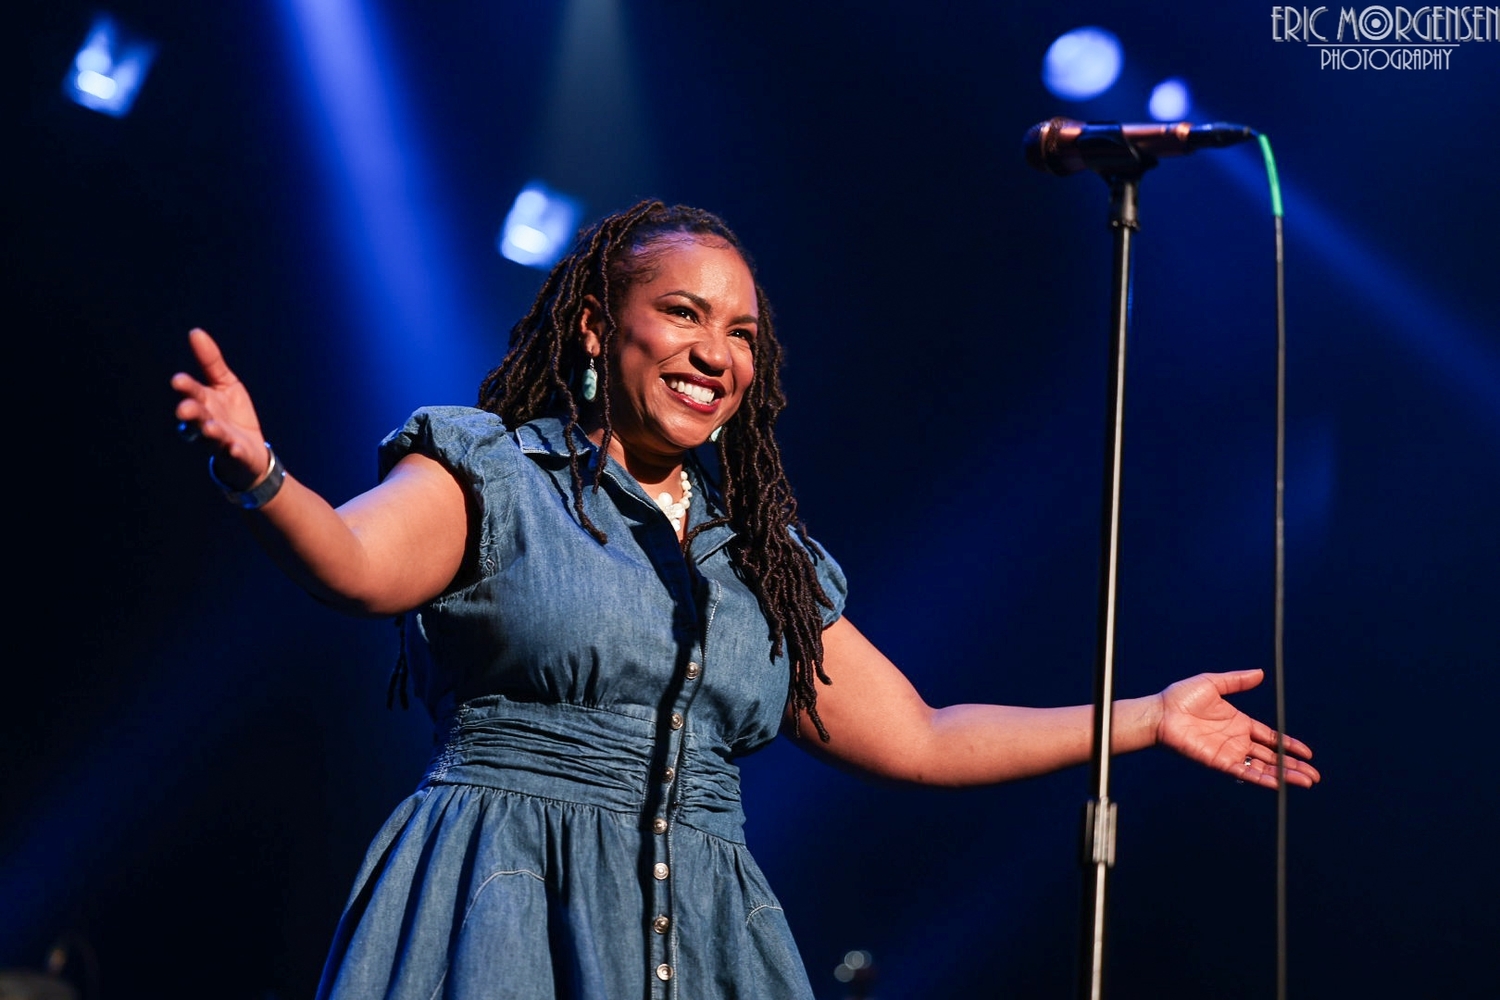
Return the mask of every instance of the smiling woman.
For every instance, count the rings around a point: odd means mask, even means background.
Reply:
[[[509,354],[482,383],[478,407],[424,407],[380,444],[381,484],[335,509],[285,471],[267,446],[248,394],[205,332],[190,335],[203,378],[176,374],[177,415],[212,450],[215,474],[274,558],[316,597],[350,613],[403,616],[403,655],[391,690],[413,685],[437,724],[439,749],[417,790],[399,806],[371,845],[333,940],[319,995],[331,999],[671,997],[811,1000],[812,991],[779,904],[745,845],[736,760],[785,733],[821,757],[890,779],[965,786],[1026,777],[1089,760],[1092,707],[927,706],[904,677],[843,615],[846,581],[838,566],[805,532],[773,432],[782,407],[779,343],[750,259],[722,220],[696,209],[645,202],[583,231],[512,333]],[[1259,670],[1189,677],[1157,695],[1114,703],[1114,753],[1161,744],[1250,783],[1276,786],[1276,734],[1223,699],[1260,682]],[[1287,738],[1286,781],[1307,787],[1319,779],[1304,744]]]
[[[695,448],[712,438],[717,446],[717,516],[694,528],[683,522],[684,546],[702,529],[729,524],[738,538],[731,548],[764,611],[775,656],[786,652],[791,662],[793,705],[808,712],[821,733],[814,684],[822,649],[823,612],[830,607],[811,560],[823,555],[798,518],[795,498],[784,472],[773,429],[786,403],[780,384],[781,351],[764,293],[754,278],[753,261],[731,229],[719,217],[699,209],[645,201],[582,232],[572,252],[553,269],[528,314],[512,329],[510,353],[482,384],[479,405],[514,427],[545,414],[564,414],[574,508],[582,526],[604,541],[583,505],[584,460],[573,444],[577,430],[648,490],[664,491],[671,500],[691,480],[682,473]],[[599,357],[605,358],[597,399],[579,402],[574,392]],[[606,464],[594,460],[588,471],[596,491]]]
[[[674,481],[687,451],[702,445],[737,412],[754,375],[754,341],[758,327],[756,286],[747,264],[736,249],[721,240],[684,236],[660,239],[652,248],[650,269],[631,286],[616,317],[608,368],[613,375],[607,397],[614,432],[609,453],[645,486]],[[606,315],[597,297],[589,296],[581,318],[582,342],[591,359],[602,352],[606,332]],[[589,436],[597,445],[604,431],[596,415]]]

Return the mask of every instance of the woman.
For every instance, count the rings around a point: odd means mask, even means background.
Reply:
[[[249,397],[206,332],[189,335],[203,378],[176,374],[177,419],[214,449],[211,470],[281,566],[321,601],[355,614],[404,616],[403,656],[392,691],[412,683],[440,726],[440,748],[417,792],[399,807],[370,848],[332,945],[321,997],[811,997],[812,991],[775,898],[743,844],[735,758],[785,732],[826,758],[887,778],[945,786],[1002,782],[1087,761],[1093,708],[928,707],[904,677],[842,614],[846,581],[836,564],[803,530],[772,432],[783,401],[772,318],[745,251],[720,219],[697,210],[646,201],[583,232],[513,331],[509,355],[482,383],[478,408],[424,408],[381,444],[381,484],[336,509],[284,472],[265,442]],[[1113,753],[1162,744],[1244,780],[1275,787],[1275,734],[1223,700],[1260,682],[1260,671],[1197,675],[1151,697],[1115,702]],[[1304,743],[1286,739],[1286,780],[1305,787],[1319,780]]]

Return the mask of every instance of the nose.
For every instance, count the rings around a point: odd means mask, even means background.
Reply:
[[[706,328],[695,342],[690,356],[695,367],[702,373],[716,377],[721,375],[731,367],[732,359],[729,337],[726,331]]]

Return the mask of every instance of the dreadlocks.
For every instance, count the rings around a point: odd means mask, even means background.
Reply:
[[[582,524],[601,544],[608,540],[583,511],[584,459],[574,444],[580,413],[574,389],[589,361],[577,335],[586,297],[592,296],[602,312],[601,359],[607,358],[617,332],[612,310],[633,283],[648,280],[663,241],[677,235],[701,236],[730,245],[755,275],[753,262],[736,236],[719,217],[698,209],[647,200],[581,231],[571,251],[551,270],[528,313],[512,328],[507,356],[480,384],[478,407],[497,414],[511,428],[546,414],[564,418],[575,509]],[[737,534],[728,549],[731,561],[754,592],[769,626],[773,658],[786,651],[791,670],[789,702],[797,729],[804,710],[825,742],[830,738],[816,710],[816,681],[831,683],[823,669],[822,619],[819,608],[832,606],[817,580],[813,560],[824,556],[806,532],[772,431],[786,401],[780,385],[781,348],[775,337],[769,305],[757,279],[758,332],[754,352],[754,374],[740,409],[723,428],[716,448],[725,515],[691,529],[684,540],[687,546],[701,530],[727,522]],[[612,437],[608,364],[598,370],[598,403],[603,430],[601,452],[607,453]],[[602,462],[592,467],[590,483],[597,491]]]

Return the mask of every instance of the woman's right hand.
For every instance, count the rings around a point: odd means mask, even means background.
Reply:
[[[201,380],[181,371],[171,378],[171,387],[181,395],[174,412],[185,433],[193,433],[212,450],[214,475],[229,488],[246,489],[260,479],[268,469],[268,453],[255,410],[247,389],[227,365],[217,344],[204,330],[195,328],[189,333],[189,342],[201,372]]]
[[[319,600],[345,612],[365,616],[388,616],[412,609],[442,593],[458,575],[468,546],[469,517],[465,489],[446,466],[422,453],[410,453],[398,461],[380,484],[336,508],[288,473],[276,496],[247,520],[253,532],[282,570]],[[249,392],[227,365],[215,341],[199,328],[188,336],[202,376],[179,372],[171,378],[171,387],[180,395],[175,411],[186,437],[195,432],[213,454],[213,474],[226,486],[239,492],[253,487],[269,468],[269,454]]]

